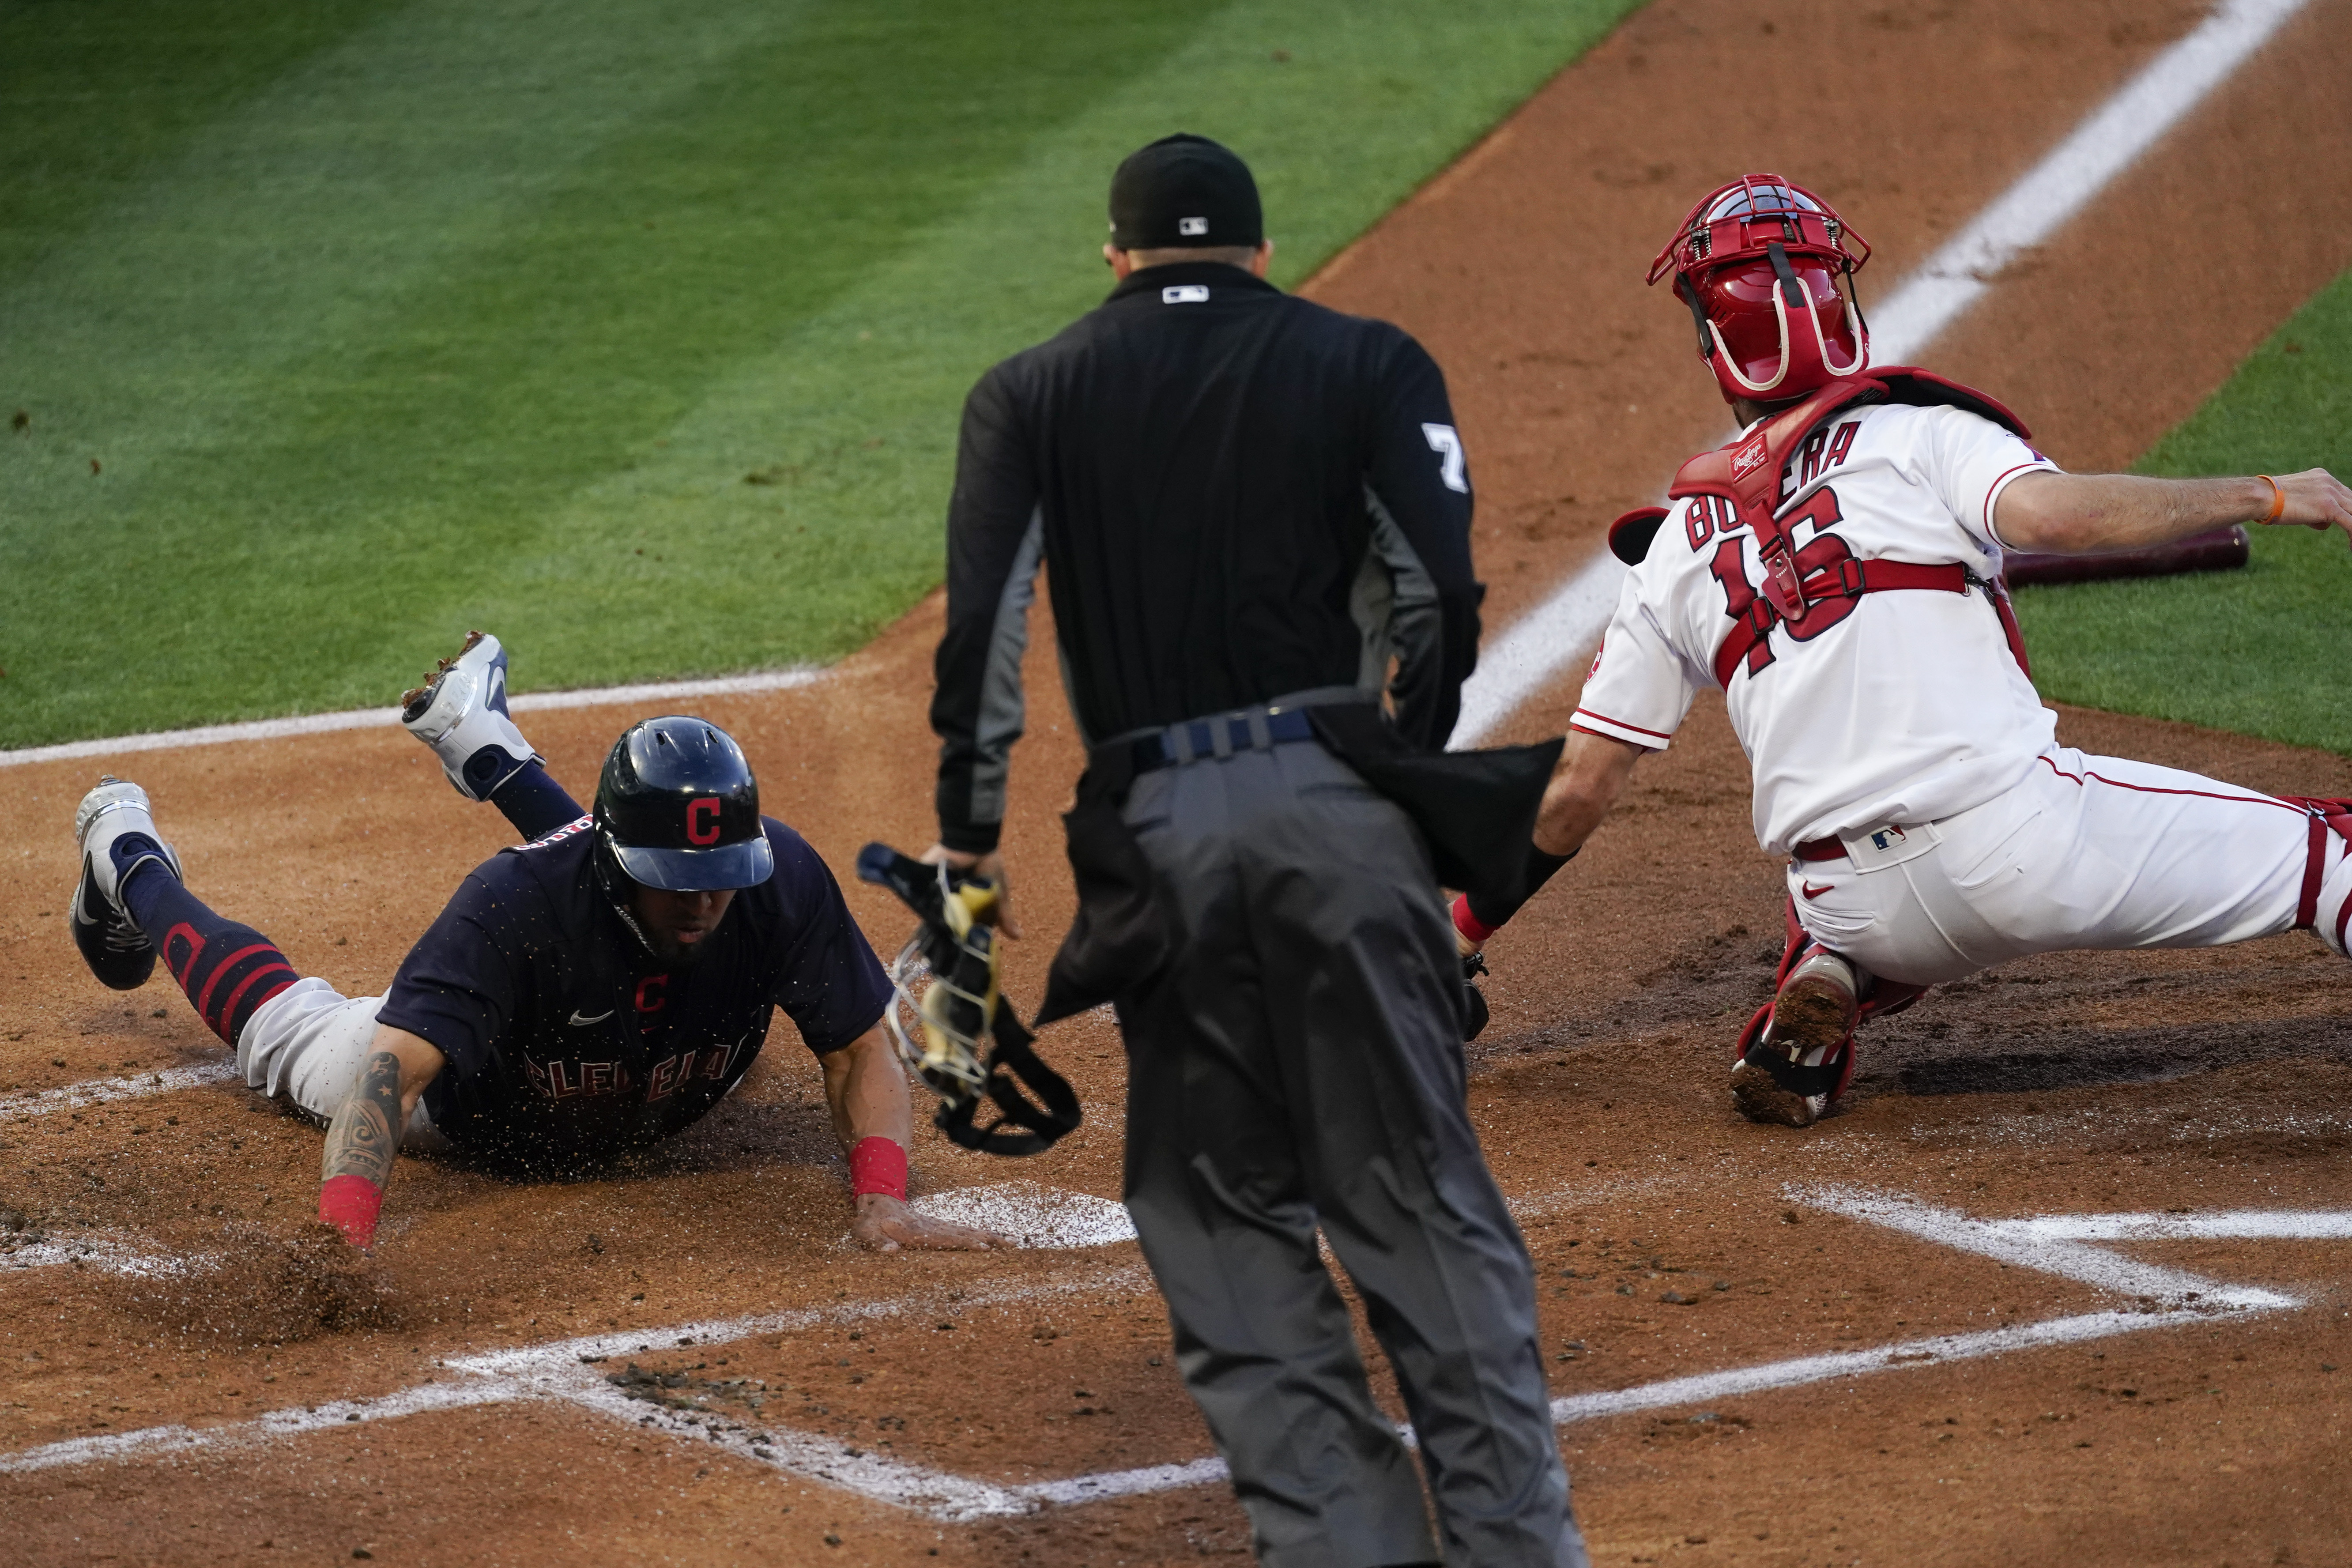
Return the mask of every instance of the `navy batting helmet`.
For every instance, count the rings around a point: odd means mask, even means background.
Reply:
[[[622,874],[638,884],[671,891],[710,891],[746,888],[764,882],[773,871],[773,856],[762,826],[756,778],[740,746],[721,730],[696,717],[668,716],[643,721],[621,735],[609,754],[601,775],[593,815],[599,849]]]

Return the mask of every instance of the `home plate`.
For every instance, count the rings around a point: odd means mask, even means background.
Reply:
[[[923,1215],[983,1228],[1008,1238],[1024,1249],[1066,1249],[1092,1247],[1135,1239],[1136,1232],[1123,1205],[1095,1195],[1050,1188],[1032,1182],[1021,1181],[942,1192],[914,1200],[909,1206]]]

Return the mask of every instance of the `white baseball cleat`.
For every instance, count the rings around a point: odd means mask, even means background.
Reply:
[[[403,695],[400,717],[404,728],[434,751],[454,789],[469,800],[483,801],[537,755],[509,715],[507,695],[507,653],[494,636],[473,630],[456,658],[444,659],[424,685]]]
[[[76,945],[93,974],[110,988],[132,991],[145,983],[154,967],[157,951],[121,902],[121,887],[132,872],[151,862],[162,864],[178,878],[182,870],[176,854],[158,836],[146,793],[135,784],[104,774],[76,810],[75,830],[81,855],[79,880],[68,908],[68,925]],[[145,843],[122,845],[118,856],[117,844],[131,835],[143,836]]]
[[[1822,1116],[1845,1079],[1853,1031],[1859,1016],[1860,977],[1849,960],[1818,948],[1799,963],[1780,986],[1772,1003],[1769,1027],[1732,1069],[1730,1086],[1737,1109],[1750,1121],[1804,1128]]]

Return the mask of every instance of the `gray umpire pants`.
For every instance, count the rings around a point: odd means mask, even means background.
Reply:
[[[1276,1568],[1360,1568],[1438,1561],[1421,1485],[1406,1446],[1370,1397],[1347,1309],[1318,1251],[1318,1226],[1362,1296],[1372,1331],[1395,1368],[1423,1456],[1446,1564],[1584,1566],[1538,1352],[1531,1261],[1484,1160],[1466,1113],[1460,964],[1424,844],[1402,813],[1316,742],[1303,741],[1168,767],[1139,777],[1124,809],[1179,925],[1177,954],[1157,981],[1119,1006],[1129,1070],[1125,1194],[1146,1256],[1170,1307],[1179,1366],[1228,1464],[1263,1563]]]

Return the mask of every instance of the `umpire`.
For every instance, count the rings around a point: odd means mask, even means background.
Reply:
[[[1263,1562],[1285,1568],[1374,1568],[1395,1563],[1584,1564],[1538,1352],[1531,1265],[1466,1118],[1462,971],[1424,834],[1323,741],[1342,716],[1370,723],[1384,690],[1399,742],[1441,748],[1475,658],[1481,594],[1469,556],[1472,497],[1440,370],[1404,331],[1286,296],[1263,279],[1272,253],[1247,166],[1217,142],[1179,134],[1136,152],[1112,180],[1109,299],[1056,337],[990,370],[967,400],[949,524],[948,624],[937,658],[940,840],[928,858],[997,877],[1010,749],[1024,725],[1020,668],[1036,568],[1046,562],[1064,679],[1090,759],[1069,826],[1082,908],[1054,985],[1108,955],[1129,1066],[1125,1198],[1170,1310],[1181,1370],[1227,1462]],[[1318,1226],[1356,1285],[1403,1391],[1434,1500],[1440,1546],[1407,1447],[1370,1396],[1345,1303],[1318,1254]]]

